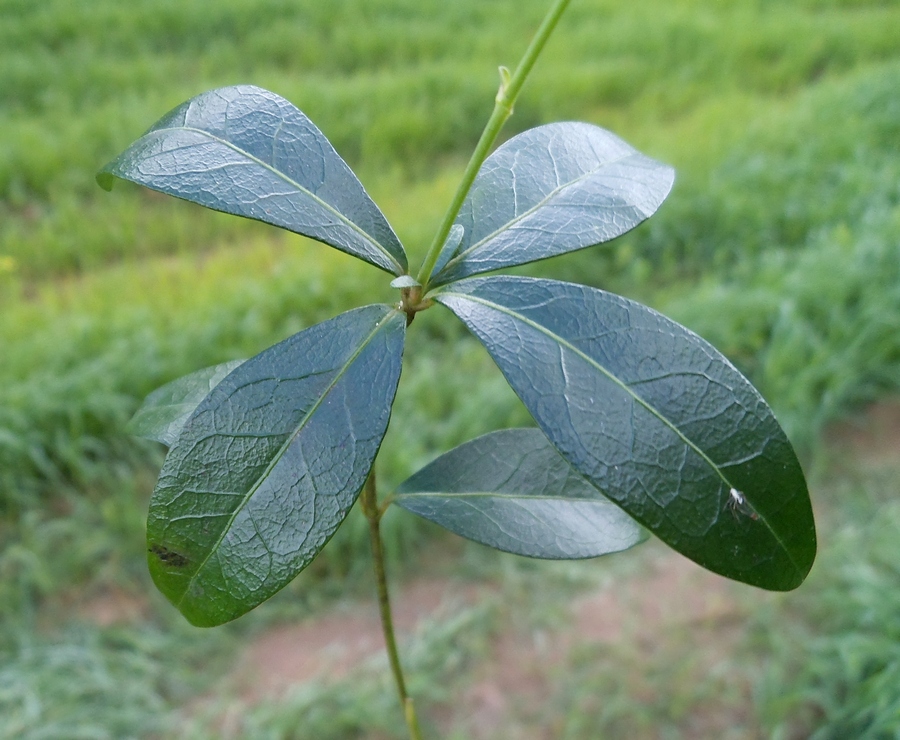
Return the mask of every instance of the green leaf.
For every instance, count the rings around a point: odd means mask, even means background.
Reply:
[[[572,469],[538,429],[515,429],[495,432],[463,444],[438,458],[400,485],[393,500],[396,504],[457,534],[500,550],[536,558],[555,559],[591,558],[629,548],[645,539],[645,533],[632,519]]]
[[[130,434],[159,442],[169,447],[174,444],[184,424],[202,400],[233,370],[242,364],[245,360],[236,360],[199,370],[170,382],[153,391],[146,399],[125,428]]]
[[[815,527],[804,476],[793,449],[768,406],[750,383],[712,346],[688,330],[645,306],[593,288],[547,280],[498,277],[463,280],[432,296],[455,312],[483,343],[549,439],[573,467],[643,525],[675,549],[714,572],[767,589],[788,590],[802,583],[812,564],[816,549]]]
[[[452,225],[447,237],[440,251],[434,267],[431,274],[438,274],[450,260],[458,251],[462,242],[464,234],[464,228],[457,223]]]
[[[386,429],[400,372],[406,316],[390,306],[374,305],[351,311],[301,332],[259,354],[238,367],[201,402],[169,452],[151,500],[148,522],[148,558],[152,577],[161,591],[196,626],[215,626],[239,616],[273,595],[311,562],[347,515],[366,479]]]
[[[645,156],[608,131],[586,123],[565,122],[536,127],[508,140],[485,161],[462,207],[456,223],[464,228],[462,242],[443,270],[436,270],[432,285],[444,284],[475,274],[546,258],[606,242],[632,229],[655,212],[671,190],[675,170]]]
[[[391,287],[400,289],[405,288],[421,287],[421,284],[414,278],[409,275],[402,275],[391,281],[390,285]]]
[[[208,91],[175,108],[97,175],[99,184],[109,190],[115,176],[220,211],[262,221],[316,239],[398,275],[407,271],[406,253],[387,221],[359,181],[318,128],[303,113],[282,97],[254,86],[235,86]]]

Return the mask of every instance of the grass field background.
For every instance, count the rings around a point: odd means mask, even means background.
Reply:
[[[388,216],[415,263],[421,259],[491,108],[499,64],[514,65],[545,10],[544,1],[270,0],[91,2],[0,0],[0,737],[120,737],[176,734],[189,698],[206,691],[241,642],[272,623],[311,614],[345,587],[366,594],[367,544],[355,514],[309,571],[272,604],[220,631],[193,631],[151,589],[144,565],[143,518],[162,450],[123,435],[123,426],[147,392],[179,375],[224,360],[251,355],[295,331],[360,304],[394,299],[383,274],[322,245],[121,184],[109,195],[95,185],[94,172],[179,102],[213,87],[248,82],[266,87],[297,103],[336,145]],[[872,0],[644,0],[626,5],[604,0],[574,0],[525,89],[504,136],[552,120],[579,119],[601,124],[677,170],[676,188],[656,217],[612,244],[517,270],[604,287],[654,305],[713,342],[757,384],[802,452],[813,486],[823,551],[811,581],[791,600],[773,602],[747,632],[747,655],[764,656],[771,670],[748,670],[755,687],[744,735],[843,737],[900,733],[900,666],[890,593],[899,591],[896,496],[900,466],[835,468],[821,436],[828,425],[898,391],[900,372],[900,5]],[[528,417],[489,360],[446,311],[424,312],[413,327],[401,389],[378,469],[387,488],[448,447],[494,428],[530,423]],[[388,729],[398,720],[377,675],[353,702],[336,690],[318,699],[347,721],[327,723],[306,703],[257,709],[246,736],[297,737],[358,737],[363,719]],[[417,663],[423,675],[441,681],[459,670],[440,658],[462,654],[497,631],[499,608],[433,634],[433,656]],[[552,703],[568,737],[591,737],[591,726],[630,736],[573,688]],[[145,617],[107,627],[77,616],[79,606],[111,591],[149,599]],[[435,532],[399,514],[388,521],[389,552],[400,575]],[[654,717],[686,698],[656,693],[656,699],[620,698]],[[481,553],[482,570],[512,568]],[[184,734],[215,732],[194,723]],[[665,737],[688,736],[676,724]]]

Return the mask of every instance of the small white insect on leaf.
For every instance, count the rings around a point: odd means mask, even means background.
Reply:
[[[735,518],[738,518],[738,514],[742,514],[754,521],[758,520],[759,515],[746,499],[742,492],[732,487],[729,492],[729,498],[725,506],[730,510]]]

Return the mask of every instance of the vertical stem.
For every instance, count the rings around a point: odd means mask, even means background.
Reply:
[[[527,77],[570,0],[555,0],[528,47],[512,77],[508,77],[508,72],[501,67],[501,84],[495,100],[494,110],[469,161],[454,197],[435,236],[416,279],[424,285],[423,294],[427,289],[429,280],[443,245],[472,185],[479,170],[504,124],[512,114],[515,101]]]
[[[464,172],[462,179],[424,260],[417,279],[424,286],[419,289],[423,295],[428,288],[428,281],[447,237],[478,172],[506,121],[512,114],[516,99],[527,77],[570,0],[555,0],[511,77],[505,68],[501,68],[501,84],[495,100],[495,106]],[[398,654],[391,612],[380,529],[380,522],[382,514],[377,498],[374,469],[368,477],[361,494],[361,505],[368,521],[381,618],[388,657],[411,740],[422,740],[412,698],[408,695]]]
[[[411,740],[421,740],[421,734],[412,698],[408,696],[399,657],[394,630],[388,590],[382,541],[380,534],[380,522],[383,512],[379,507],[377,499],[375,475],[373,468],[364,486],[361,496],[361,505],[369,524],[369,529],[382,626],[386,647],[400,702],[409,732]]]

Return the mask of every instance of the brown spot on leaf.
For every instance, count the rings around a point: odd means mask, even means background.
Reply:
[[[149,551],[155,555],[164,564],[171,567],[181,568],[188,564],[188,559],[184,556],[161,545],[154,544],[149,547]]]

